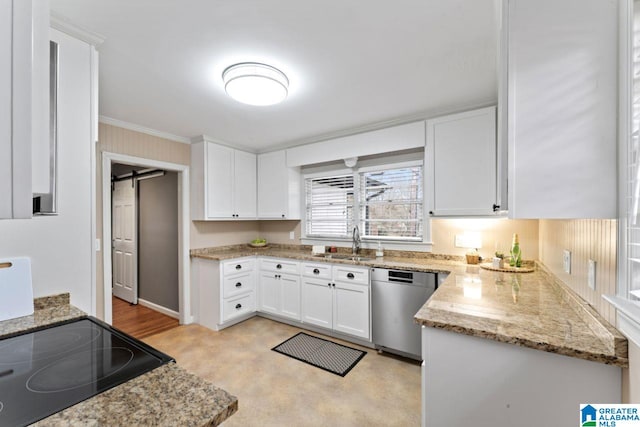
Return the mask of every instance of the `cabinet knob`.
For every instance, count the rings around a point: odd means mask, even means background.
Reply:
[[[239,264],[237,265],[236,265],[235,269],[238,270],[239,270],[243,267]]]
[[[237,282],[235,285],[236,288],[240,288],[242,285],[242,283],[241,282]]]
[[[282,218],[285,218],[285,214],[282,214]]]
[[[328,285],[330,288],[332,284],[330,283],[328,283]]]
[[[333,285],[331,286],[335,288],[335,283],[330,284]]]
[[[431,215],[434,215],[434,212],[433,211],[429,211],[430,216]]]
[[[348,273],[347,276],[347,278],[351,279],[355,279],[353,278],[355,277],[353,273]]]
[[[237,309],[241,309],[242,307],[242,305],[240,304],[236,304],[235,308]]]
[[[281,264],[277,264],[276,268],[278,269],[282,269],[282,265]]]
[[[319,269],[315,268],[313,271],[314,274],[319,274]]]
[[[500,205],[494,204],[493,205],[493,212],[497,212],[500,208]]]

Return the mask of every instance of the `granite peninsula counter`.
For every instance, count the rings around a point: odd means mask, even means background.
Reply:
[[[318,262],[325,262],[382,268],[441,273],[450,273],[448,277],[415,316],[416,322],[426,326],[536,349],[552,353],[623,367],[628,366],[627,339],[606,321],[587,303],[551,274],[541,265],[537,264],[534,273],[509,273],[489,271],[463,262],[464,257],[404,251],[388,251],[385,257],[358,261],[331,258],[327,259],[312,255],[310,246],[288,245],[273,245],[267,248],[252,248],[244,245],[191,250],[192,257],[219,261],[249,256],[264,256]]]
[[[78,425],[87,426],[107,425],[112,426],[146,425],[167,426],[218,426],[238,410],[238,399],[227,392],[188,372],[175,363],[171,362],[41,420],[33,425],[40,426]],[[85,316],[85,313],[69,304],[69,294],[62,294],[57,296],[34,299],[35,311],[32,315],[0,322],[0,339]]]

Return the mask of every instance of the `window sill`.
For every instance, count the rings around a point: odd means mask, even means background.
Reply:
[[[371,249],[375,250],[378,246],[379,241],[384,249],[393,250],[403,250],[419,252],[432,252],[432,242],[412,241],[390,240],[368,240],[361,240],[361,248],[366,249]],[[312,238],[311,238],[302,237],[301,242],[304,245],[318,245],[342,247],[351,247],[352,243],[351,239]]]
[[[625,298],[614,296],[603,295],[603,298],[614,306],[617,311],[617,329],[638,347],[640,347],[640,305],[637,304]]]

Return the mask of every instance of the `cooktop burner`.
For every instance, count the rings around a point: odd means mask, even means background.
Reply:
[[[0,340],[0,425],[27,425],[118,385],[173,360],[168,356],[92,317],[86,317],[63,324],[13,337]]]
[[[27,363],[51,357],[60,354],[72,352],[76,348],[81,347],[95,340],[101,335],[101,331],[88,325],[81,325],[62,331],[58,331],[54,328],[41,331],[35,347],[33,337],[27,335],[11,340],[0,341],[0,370],[2,370],[2,365],[9,365],[19,363]]]

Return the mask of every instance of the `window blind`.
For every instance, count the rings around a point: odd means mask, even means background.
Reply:
[[[317,178],[309,178],[305,179],[306,207],[306,235],[317,237],[330,237],[345,238],[350,237],[350,231],[352,227],[354,215],[354,182],[353,175],[341,175]]]
[[[360,173],[360,186],[359,209],[362,237],[403,239],[412,240],[422,240],[423,230],[423,189],[422,166],[373,171]]]

